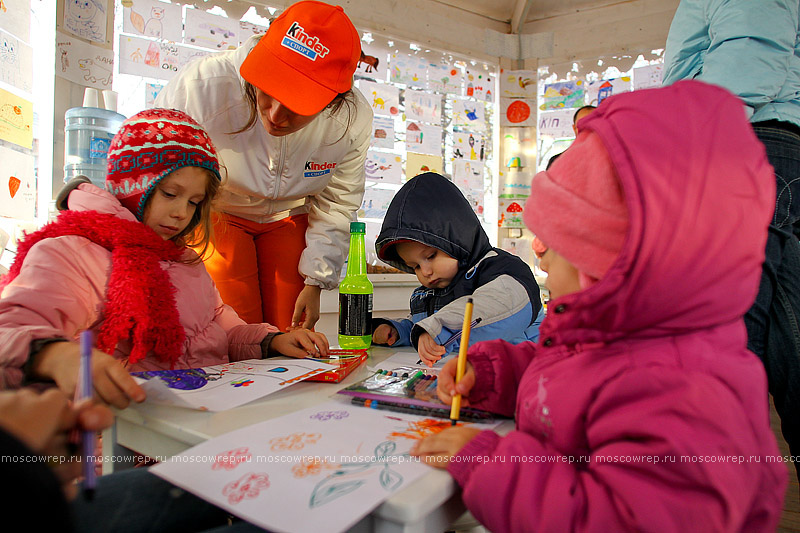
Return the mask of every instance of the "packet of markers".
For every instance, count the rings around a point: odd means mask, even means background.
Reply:
[[[393,370],[378,370],[372,376],[337,392],[352,397],[353,404],[375,409],[380,409],[424,416],[432,416],[446,419],[450,417],[450,408],[439,400],[436,391],[438,378],[435,370],[420,370],[408,367],[401,367]],[[493,422],[496,417],[493,413],[465,407],[460,410],[459,420],[474,422]]]

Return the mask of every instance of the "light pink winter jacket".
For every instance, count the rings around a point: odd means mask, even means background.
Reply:
[[[722,89],[688,80],[665,89],[639,91],[611,98],[580,124],[601,136],[623,186],[631,222],[621,253],[603,279],[591,288],[550,301],[539,344],[477,343],[468,353],[479,380],[468,398],[473,405],[516,416],[516,430],[501,438],[491,430],[479,433],[447,467],[462,488],[466,507],[492,531],[612,531],[703,532],[774,531],[780,515],[788,474],[769,426],[767,384],[762,362],[746,348],[746,333],[742,318],[757,293],[768,223],[774,207],[774,178],[763,149],[748,126],[739,101]]]
[[[0,387],[17,387],[22,382],[22,368],[28,359],[31,341],[56,337],[76,338],[79,332],[88,328],[97,332],[102,324],[107,284],[111,266],[111,252],[80,236],[65,236],[41,241],[31,248],[23,264],[20,274],[0,294]],[[268,333],[278,331],[275,327],[265,324],[245,324],[232,308],[222,302],[218,292],[202,263],[189,264],[165,261],[160,264],[167,271],[176,290],[176,304],[186,336],[185,351],[174,368],[194,368],[243,359],[261,358],[261,341]],[[133,214],[122,206],[111,194],[91,184],[82,184],[68,196],[70,210],[110,213],[128,220],[135,220]],[[130,371],[168,369],[170,365],[150,356],[134,365],[127,365]],[[130,345],[128,340],[118,343],[114,356],[127,363]]]

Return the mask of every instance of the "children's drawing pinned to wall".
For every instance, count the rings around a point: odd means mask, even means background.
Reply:
[[[467,68],[465,76],[465,95],[480,100],[490,102],[494,101],[494,77],[487,71]]]
[[[369,150],[367,156],[365,167],[366,179],[372,181],[383,183],[401,184],[402,178],[402,158],[398,155],[393,153],[374,150]]]
[[[433,91],[462,94],[462,83],[463,75],[460,67],[453,65],[429,65],[427,69],[428,89]]]
[[[110,89],[112,85],[114,60],[113,51],[88,44],[61,32],[56,32],[56,43],[58,62],[56,70],[56,75],[81,85],[101,89]]]
[[[453,101],[453,124],[456,126],[466,127],[473,131],[485,131],[486,127],[485,116],[485,108],[484,103],[457,99]]]
[[[0,9],[0,28],[13,35],[17,38],[25,42],[30,42],[30,15],[31,11],[29,2],[17,1],[0,0],[0,5],[3,5]]]
[[[586,90],[586,97],[585,99],[586,105],[592,105],[596,106],[610,96],[631,91],[633,87],[630,76],[621,77],[609,80],[599,80],[588,84]],[[573,107],[580,107],[582,104]]]
[[[410,152],[414,152],[433,155],[440,155],[442,151],[442,135],[443,129],[438,126],[434,126],[418,122],[408,122],[406,128],[406,149]]]
[[[525,227],[522,218],[522,214],[526,200],[525,198],[509,199],[500,198],[499,203],[499,208],[500,218],[498,224],[500,227],[513,228],[520,228]]]
[[[236,49],[240,42],[239,35],[241,31],[237,20],[209,13],[200,9],[188,8],[186,12],[183,42],[219,51]]]
[[[526,70],[502,70],[499,77],[500,93],[500,97],[525,98],[535,98],[537,90],[537,75],[536,71]]]
[[[387,81],[389,50],[383,47],[377,46],[373,43],[369,43],[362,39],[361,44],[362,50],[361,55],[357,64],[356,75],[360,75],[374,80],[383,81]]]
[[[401,53],[392,53],[390,57],[390,82],[403,84],[413,88],[424,89],[427,85],[427,74],[429,63],[424,59],[420,57]]]
[[[32,81],[33,53],[32,48],[20,40],[10,34],[0,31],[0,81],[18,88],[28,93],[32,92]]]
[[[395,136],[394,118],[390,117],[374,116],[373,121],[373,136],[370,142],[370,146],[374,148],[386,148],[390,149],[394,148]]]
[[[463,159],[473,161],[484,161],[486,157],[486,141],[483,135],[476,133],[454,132],[453,137],[453,159]]]
[[[357,81],[357,86],[370,104],[375,115],[394,116],[399,115],[399,89],[391,85],[372,82],[363,79]]]
[[[378,189],[374,187],[368,187],[365,191],[361,207],[358,212],[359,219],[364,218],[381,218],[385,215],[392,198],[395,194],[395,190],[385,189]]]
[[[123,4],[123,31],[126,33],[177,42],[181,40],[183,24],[181,6],[177,4],[169,4],[156,0],[127,0]]]
[[[148,109],[155,107],[155,100],[159,93],[165,86],[161,84],[147,82],[144,89],[145,91],[145,107]]]
[[[418,121],[422,121],[438,125],[441,124],[442,99],[441,95],[433,94],[421,91],[407,90],[404,92],[405,98],[405,112],[407,120]]]
[[[520,99],[500,98],[500,103],[501,111],[500,122],[501,126],[534,126],[536,123],[536,112],[534,111],[535,99]]]
[[[420,174],[427,172],[433,172],[441,174],[443,169],[443,160],[441,156],[414,153],[412,152],[407,152],[406,169],[406,180],[410,179]]]
[[[63,27],[75,35],[88,40],[101,43],[106,41],[106,31],[108,7],[108,0],[66,0],[64,7]]]
[[[33,156],[4,147],[0,145],[0,160],[2,164],[0,171],[0,216],[32,221],[35,215],[36,199],[34,167],[34,160]]]
[[[25,148],[32,148],[33,103],[7,91],[0,89],[0,139],[4,140]]]

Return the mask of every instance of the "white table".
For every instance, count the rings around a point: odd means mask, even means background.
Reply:
[[[149,405],[135,405],[116,413],[115,424],[104,433],[104,474],[115,468],[132,466],[132,450],[155,458],[175,455],[216,436],[327,401],[340,389],[367,377],[371,372],[367,369],[394,354],[396,350],[380,347],[372,347],[368,361],[353,372],[341,383],[302,382],[241,407],[218,413],[204,412],[172,407]],[[412,532],[426,533],[445,530],[465,512],[457,485],[446,471],[431,469],[429,473],[393,495],[353,527],[352,531],[372,531],[381,533]]]

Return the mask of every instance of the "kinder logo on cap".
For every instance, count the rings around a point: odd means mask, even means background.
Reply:
[[[322,176],[331,173],[334,168],[336,167],[337,163],[331,163],[327,162],[319,163],[309,162],[307,161],[305,165],[304,177],[309,178]]]
[[[314,61],[319,57],[323,58],[328,54],[329,49],[321,44],[318,37],[308,35],[300,24],[295,20],[286,32],[281,42],[281,46],[285,47]]]

